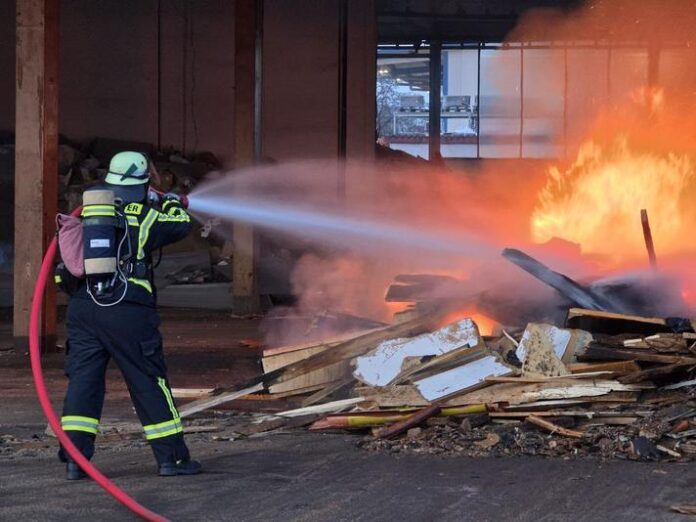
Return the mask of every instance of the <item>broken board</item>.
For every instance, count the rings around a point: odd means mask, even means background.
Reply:
[[[364,383],[375,386],[385,386],[391,384],[404,369],[404,364],[410,358],[418,358],[441,355],[463,347],[477,347],[481,341],[476,324],[470,319],[464,319],[448,325],[434,332],[420,335],[413,338],[404,338],[392,339],[382,342],[373,350],[367,354],[356,359],[355,377]]]

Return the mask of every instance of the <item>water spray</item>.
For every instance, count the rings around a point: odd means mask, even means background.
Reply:
[[[358,218],[349,215],[317,210],[304,207],[294,207],[245,198],[231,198],[194,192],[189,197],[189,208],[192,213],[205,216],[244,222],[302,237],[325,242],[340,247],[348,247],[369,251],[380,245],[388,244],[394,247],[403,247],[429,252],[465,256],[486,253],[497,255],[498,247],[471,234],[451,234],[438,231],[420,229],[416,227],[374,219]]]

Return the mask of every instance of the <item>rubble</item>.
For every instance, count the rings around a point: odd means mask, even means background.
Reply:
[[[394,325],[377,328],[310,347],[305,357],[265,375],[266,386],[349,361],[354,374],[328,383],[312,393],[313,401],[324,401],[327,414],[314,419],[306,414],[322,412],[321,402],[286,417],[300,416],[312,430],[372,430],[358,443],[365,450],[477,456],[534,455],[578,458],[583,457],[687,461],[696,458],[696,357],[693,350],[696,335],[689,321],[635,316],[569,308],[565,327],[534,323],[493,336],[481,336],[470,318],[439,325],[446,313],[417,316]],[[346,410],[332,414],[335,403]]]

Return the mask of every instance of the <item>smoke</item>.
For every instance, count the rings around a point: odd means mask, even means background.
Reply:
[[[696,277],[692,273],[686,231],[694,225],[682,207],[696,195],[691,168],[696,140],[696,52],[684,44],[696,37],[696,10],[693,2],[607,0],[588,2],[577,10],[535,10],[527,13],[507,38],[508,42],[575,42],[575,48],[551,50],[534,63],[537,92],[524,112],[527,119],[546,113],[559,103],[543,89],[567,80],[566,112],[568,124],[550,126],[550,142],[565,143],[564,157],[546,161],[484,160],[449,167],[391,159],[371,163],[323,161],[306,161],[260,166],[226,174],[197,188],[191,196],[193,213],[254,223],[266,237],[295,255],[291,284],[298,301],[290,313],[297,318],[330,312],[386,321],[390,321],[396,306],[383,301],[390,283],[400,274],[429,274],[453,276],[460,282],[435,285],[422,289],[420,296],[429,299],[453,299],[482,310],[502,322],[521,321],[524,310],[544,315],[554,303],[553,292],[500,257],[502,247],[520,247],[558,271],[580,280],[629,273],[643,280],[646,257],[641,241],[639,210],[649,206],[661,271],[683,283],[683,297],[696,299]],[[298,339],[307,333],[305,329],[269,330],[275,344]],[[591,141],[590,150],[604,152],[578,167],[578,152]],[[510,75],[504,59],[487,76],[505,82]],[[681,234],[686,248],[667,248],[666,237],[681,218],[683,224],[669,241],[678,242]],[[606,185],[606,172],[613,172],[613,186]],[[534,225],[540,219],[547,225],[542,231]],[[663,307],[676,310],[674,299]],[[627,248],[619,242],[630,235]],[[660,213],[660,202],[670,212]],[[345,196],[339,189],[345,179]]]

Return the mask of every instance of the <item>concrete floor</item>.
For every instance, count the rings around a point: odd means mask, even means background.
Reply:
[[[695,500],[696,469],[686,465],[660,465],[625,462],[566,461],[531,458],[477,459],[371,454],[357,448],[352,436],[300,433],[233,442],[194,444],[192,449],[205,465],[206,473],[193,477],[161,478],[154,476],[148,448],[98,454],[94,461],[109,476],[146,506],[176,521],[323,521],[327,520],[490,521],[560,522],[565,521],[680,521],[689,518],[669,512],[669,505]],[[49,457],[3,462],[0,483],[0,520],[118,521],[134,519],[90,481],[68,482],[63,479],[61,466]]]
[[[344,434],[317,434],[300,431],[254,439],[216,442],[202,436],[188,437],[193,454],[203,462],[207,473],[193,477],[158,478],[151,453],[143,443],[111,444],[99,450],[94,462],[108,476],[146,506],[176,521],[235,521],[283,519],[293,521],[356,520],[560,521],[681,521],[689,518],[669,511],[670,504],[696,502],[696,468],[690,465],[531,458],[481,459],[419,455],[398,456],[369,453],[356,447],[358,437]],[[135,519],[91,481],[65,482],[63,466],[56,459],[53,439],[48,449],[38,448],[0,454],[0,520],[85,521],[118,521]],[[239,347],[239,339],[256,336],[258,321],[231,319],[223,314],[201,315],[165,312],[163,327],[173,385],[199,387],[240,382],[257,371],[253,349]],[[42,433],[46,423],[35,399],[26,355],[0,355],[0,435],[11,435],[27,441]],[[117,369],[110,372],[104,422],[135,420]],[[58,407],[65,386],[60,354],[45,357],[48,386]]]

